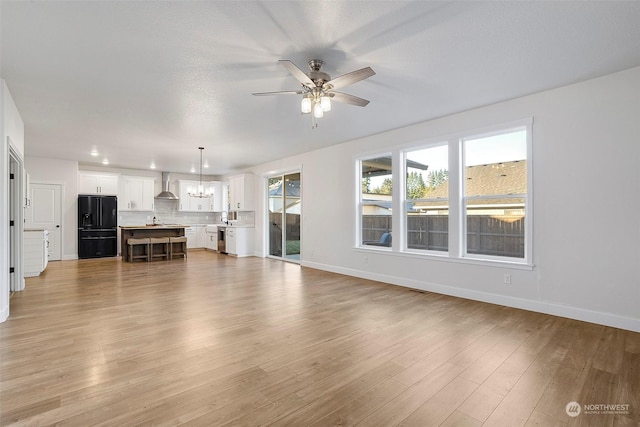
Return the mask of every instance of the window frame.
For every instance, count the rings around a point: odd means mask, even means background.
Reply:
[[[459,165],[460,169],[459,176],[461,181],[459,199],[460,197],[460,211],[461,239],[460,246],[461,250],[460,257],[466,259],[495,261],[532,266],[532,239],[533,239],[530,198],[532,194],[532,140],[531,136],[533,120],[528,119],[489,128],[481,132],[466,133],[464,137],[459,138],[458,147],[460,154],[460,160]],[[521,130],[525,130],[526,140],[526,166],[527,192],[522,194],[513,194],[505,195],[497,194],[478,196],[465,196],[465,153],[464,146],[465,140],[470,140],[513,133]],[[524,254],[522,258],[484,254],[468,253],[468,235],[467,208],[469,200],[517,198],[524,198],[524,221],[525,225],[524,240]]]
[[[401,202],[402,210],[402,233],[403,237],[402,244],[402,252],[420,254],[427,254],[440,257],[449,255],[450,249],[450,238],[448,238],[447,250],[443,251],[430,249],[409,248],[408,235],[408,221],[409,217],[408,212],[408,207],[409,203],[419,201],[431,201],[436,200],[446,202],[447,206],[449,221],[451,204],[450,197],[450,193],[447,198],[435,199],[409,199],[406,192],[408,169],[407,162],[409,153],[422,150],[440,147],[444,147],[448,148],[450,142],[445,139],[439,139],[439,140],[408,148],[402,149],[400,153],[402,161],[402,196]],[[447,155],[447,161],[450,166],[449,152]],[[449,234],[447,229],[447,235]]]
[[[395,195],[397,184],[396,185],[395,160],[394,152],[389,151],[377,153],[356,158],[356,195],[357,211],[356,220],[355,247],[358,248],[368,250],[390,252],[396,243],[397,238],[392,238],[391,246],[382,246],[368,245],[363,243],[363,235],[362,233],[364,208],[362,188],[363,172],[362,165],[364,161],[385,157],[391,157],[391,172],[393,187],[391,197],[391,202],[392,206],[391,211],[392,237],[394,227],[396,224],[396,208]]]
[[[426,138],[422,141],[399,145],[390,151],[386,150],[357,157],[356,164],[356,238],[354,249],[362,251],[382,251],[397,256],[425,259],[434,259],[465,264],[490,265],[529,270],[533,268],[533,249],[534,245],[533,220],[533,117],[527,118],[481,128],[452,133],[448,135],[432,138]],[[511,133],[523,129],[526,133],[526,160],[527,194],[509,195],[510,198],[524,198],[525,217],[524,222],[524,258],[467,253],[467,225],[466,202],[464,191],[464,140]],[[449,182],[449,196],[447,200],[449,208],[449,236],[448,251],[407,248],[407,213],[408,199],[406,193],[407,152],[440,146],[448,146]],[[392,199],[394,211],[392,212],[393,236],[392,246],[382,248],[362,244],[362,161],[391,155],[393,184]],[[491,196],[479,196],[484,199]]]

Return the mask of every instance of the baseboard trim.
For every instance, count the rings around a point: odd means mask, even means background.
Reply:
[[[1,311],[0,309],[0,323],[4,322],[8,319],[9,315],[9,307],[7,306],[5,307],[3,307]]]
[[[632,318],[549,302],[541,301],[536,301],[488,293],[427,282],[423,282],[386,275],[306,261],[302,261],[301,266],[317,269],[360,278],[382,282],[395,285],[462,298],[505,306],[588,322],[636,332],[640,332],[640,319]]]

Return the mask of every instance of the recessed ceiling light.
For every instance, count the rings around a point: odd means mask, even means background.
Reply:
[[[156,169],[156,167],[155,163],[152,162],[150,166],[150,169]]]
[[[208,162],[207,164],[206,161],[203,165],[204,168],[209,168]]]
[[[195,173],[196,171],[194,167],[193,166],[190,170],[191,173]]]
[[[108,159],[104,158],[106,159],[103,159],[102,164],[106,165],[110,164],[109,163]]]
[[[95,157],[99,155],[98,151],[94,149],[95,150],[92,150],[90,154],[91,154],[91,156]]]

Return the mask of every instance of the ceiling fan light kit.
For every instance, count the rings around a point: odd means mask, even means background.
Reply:
[[[289,60],[280,60],[279,62],[302,84],[302,90],[288,91],[252,93],[256,96],[283,94],[302,94],[301,109],[301,114],[312,114],[312,128],[317,128],[317,119],[323,117],[325,112],[331,111],[331,104],[332,98],[336,101],[362,107],[366,106],[369,101],[359,97],[335,91],[336,89],[350,85],[376,74],[369,66],[332,79],[327,73],[320,71],[324,61],[317,59],[312,59],[307,63],[310,69],[309,73],[305,73]]]
[[[209,198],[213,196],[213,188],[209,187],[205,189],[202,182],[203,157],[203,153],[204,147],[197,147],[200,151],[200,162],[199,185],[196,187],[188,187],[187,192],[190,197],[201,198]]]

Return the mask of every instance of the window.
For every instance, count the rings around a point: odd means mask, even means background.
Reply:
[[[359,161],[361,186],[360,197],[360,221],[361,227],[360,234],[361,238],[360,244],[366,246],[391,247],[392,241],[392,194],[393,190],[392,167],[392,155],[364,160]]]
[[[525,129],[475,138],[463,139],[464,167],[464,185],[465,246],[467,255],[471,254],[515,258],[525,258],[525,221],[527,190],[527,138]]]
[[[448,148],[446,144],[433,147],[406,152],[405,162],[406,174],[406,197],[405,201],[406,223],[406,243],[407,249],[442,251],[448,251],[449,194],[448,185]]]
[[[532,232],[531,221],[530,161],[532,120],[528,119],[476,133],[466,132],[409,149],[396,149],[390,154],[359,161],[360,208],[359,247],[387,246],[393,252],[430,255],[477,262],[495,261],[531,265]],[[391,245],[392,224],[399,228],[394,235],[402,237],[397,245]],[[402,215],[393,223],[394,200],[396,209],[402,210]]]

